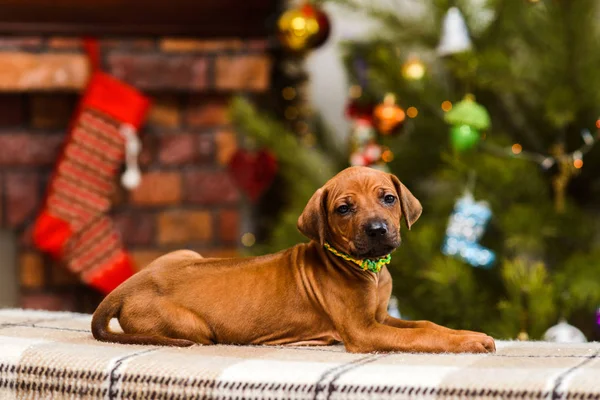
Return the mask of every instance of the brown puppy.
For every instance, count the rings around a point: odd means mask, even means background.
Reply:
[[[420,216],[422,208],[419,202],[395,176],[364,167],[353,167],[340,172],[313,195],[298,221],[298,229],[312,240],[274,254],[258,257],[234,259],[205,259],[195,252],[184,250],[171,253],[159,258],[108,295],[95,312],[92,323],[94,338],[117,343],[186,346],[196,344],[216,344],[324,345],[342,341],[349,352],[403,351],[418,352],[491,352],[495,350],[493,338],[481,333],[451,330],[426,321],[404,321],[387,315],[387,307],[392,288],[391,276],[385,265],[379,273],[370,272],[324,248],[326,243],[339,252],[360,260],[386,256],[400,245],[400,220],[403,215],[409,228]],[[118,318],[124,333],[112,333],[107,326],[113,317]]]

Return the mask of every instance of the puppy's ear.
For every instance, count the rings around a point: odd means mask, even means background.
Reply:
[[[300,232],[307,237],[311,239],[320,242],[322,246],[325,241],[327,220],[326,209],[326,202],[327,194],[326,189],[321,188],[316,191],[308,202],[303,212],[298,219],[297,226]]]
[[[422,211],[422,205],[416,198],[400,181],[395,175],[391,174],[390,175],[393,182],[398,196],[400,200],[401,211],[405,218],[408,229],[410,230],[412,225],[416,222],[421,215]]]

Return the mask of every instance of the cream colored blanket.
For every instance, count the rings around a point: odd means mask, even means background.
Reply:
[[[127,346],[97,342],[90,336],[90,315],[16,310],[0,310],[0,399],[20,398],[193,399],[209,398],[213,399],[376,399],[399,398],[487,398],[600,399],[600,343],[565,345],[537,342],[498,342],[498,353],[489,355],[367,354],[348,354],[341,346],[327,347],[198,346],[183,349],[146,346]]]

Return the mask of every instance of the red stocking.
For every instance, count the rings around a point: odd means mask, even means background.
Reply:
[[[39,248],[64,261],[70,270],[79,274],[83,281],[105,293],[109,292],[133,274],[134,270],[111,220],[105,215],[110,207],[110,197],[115,188],[117,174],[125,157],[125,148],[131,141],[142,123],[149,105],[148,99],[131,87],[101,72],[94,72],[84,96],[81,100],[48,189],[44,206],[35,224],[33,235],[34,242]]]

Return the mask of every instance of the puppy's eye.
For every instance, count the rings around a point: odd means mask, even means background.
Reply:
[[[350,207],[347,205],[341,205],[336,209],[337,213],[342,214],[340,215],[344,215],[346,214],[350,211]]]
[[[394,204],[396,200],[396,197],[392,195],[386,195],[384,198],[384,202],[387,204]]]

